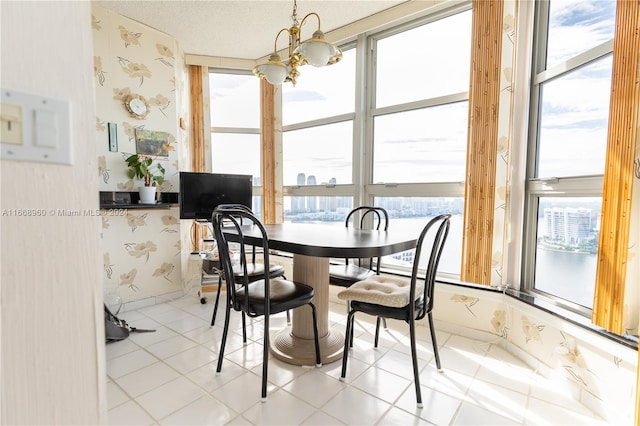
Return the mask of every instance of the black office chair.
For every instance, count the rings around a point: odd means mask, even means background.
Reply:
[[[262,264],[269,265],[269,250],[267,233],[261,222],[248,210],[231,205],[217,206],[213,213],[212,223],[220,257],[221,265],[227,287],[227,301],[224,328],[216,372],[221,372],[223,358],[228,331],[231,308],[242,312],[250,317],[264,316],[264,327],[262,383],[262,402],[266,401],[267,389],[269,346],[269,320],[271,315],[306,305],[310,306],[313,319],[316,365],[321,367],[321,361],[318,335],[316,309],[313,303],[314,289],[308,285],[279,278],[271,278],[266,268],[260,280],[249,281],[249,262],[247,258],[247,244],[242,230],[248,226],[260,232],[261,240],[257,247],[262,247]],[[237,275],[229,253],[229,240],[239,245],[239,264],[243,274]]]
[[[350,263],[350,259],[346,258],[344,264],[334,264],[330,265],[329,274],[330,284],[344,287],[348,287],[373,275],[379,274],[380,266],[380,258],[358,259],[356,264]],[[350,226],[360,229],[374,229],[378,230],[382,229],[386,231],[388,229],[389,221],[388,215],[385,209],[380,207],[366,206],[361,206],[351,210],[344,221],[347,228]],[[367,227],[367,220],[373,221]],[[360,216],[359,221],[357,217],[358,212]]]
[[[430,220],[420,234],[417,244],[413,261],[412,274],[410,278],[378,275],[372,276],[351,286],[338,294],[339,299],[350,300],[350,310],[347,318],[341,380],[345,380],[349,348],[353,346],[353,335],[354,317],[356,312],[363,312],[374,316],[402,320],[406,321],[409,325],[415,388],[418,407],[422,407],[422,401],[417,360],[416,345],[415,321],[420,320],[427,316],[429,324],[437,370],[441,372],[441,367],[432,315],[436,272],[442,251],[448,235],[451,214],[443,214]],[[419,280],[419,268],[422,251],[433,240],[424,275],[424,281]],[[376,328],[374,347],[378,345],[379,321]]]

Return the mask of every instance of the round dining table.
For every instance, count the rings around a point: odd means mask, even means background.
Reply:
[[[302,223],[285,223],[283,224],[266,224],[270,250],[275,250],[293,254],[293,280],[306,284],[314,288],[313,302],[316,306],[322,363],[328,363],[341,359],[344,346],[344,337],[341,332],[329,328],[329,258],[366,258],[390,255],[415,248],[419,231],[409,234],[405,231],[361,230],[333,225]],[[315,365],[314,337],[312,316],[310,310],[305,308],[293,310],[291,325],[272,335],[270,349],[275,357],[285,362],[297,365]],[[248,244],[254,238],[258,241],[258,232],[242,229]]]

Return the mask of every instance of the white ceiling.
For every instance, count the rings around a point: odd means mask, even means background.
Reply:
[[[164,1],[120,0],[104,1],[92,0],[95,4],[152,27],[174,37],[185,54],[201,55],[255,60],[268,55],[273,51],[273,45],[276,35],[280,29],[290,27],[294,0],[182,0]],[[316,1],[298,0],[297,5],[297,14],[300,21],[308,12],[317,12],[321,19],[321,28],[326,33],[406,1],[407,0],[354,0],[342,1],[334,0]],[[310,16],[301,30],[303,39],[310,38],[317,27],[317,20]],[[278,40],[278,50],[286,48],[288,39],[284,33]]]

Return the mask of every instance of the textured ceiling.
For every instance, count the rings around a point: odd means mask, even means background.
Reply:
[[[173,36],[186,54],[202,55],[255,60],[271,53],[276,35],[280,29],[290,27],[294,0],[260,0],[169,1],[134,1],[130,0],[102,1],[93,0],[94,4],[113,11]],[[309,12],[317,12],[320,16],[322,29],[325,33],[404,2],[396,0],[356,0],[340,1],[336,0],[314,1],[301,0],[296,3],[299,21]],[[310,38],[317,25],[316,19],[311,16],[302,29],[302,39]],[[284,34],[278,40],[278,50],[286,48],[287,42]]]

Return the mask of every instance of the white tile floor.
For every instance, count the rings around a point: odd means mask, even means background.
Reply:
[[[558,385],[533,372],[526,364],[496,345],[442,332],[437,334],[444,374],[436,371],[428,328],[418,327],[419,365],[424,408],[416,408],[406,324],[389,322],[390,329],[381,334],[380,348],[372,349],[374,324],[364,315],[356,316],[356,339],[349,363],[346,383],[339,381],[341,360],[319,368],[292,366],[271,357],[269,364],[269,394],[267,403],[260,403],[262,320],[253,320],[248,323],[249,344],[243,347],[239,312],[232,312],[232,320],[222,374],[215,374],[224,313],[223,308],[214,328],[209,326],[213,304],[201,305],[195,294],[180,299],[120,314],[133,327],[155,329],[155,333],[133,333],[124,341],[106,344],[107,361],[109,425],[213,425],[224,424],[327,425],[338,424],[361,425],[461,424],[488,425],[571,425],[606,424],[578,402],[564,395]],[[345,306],[331,302],[329,325],[344,334]],[[271,329],[283,327],[286,322],[284,315],[272,316]]]

